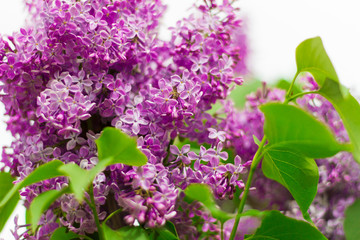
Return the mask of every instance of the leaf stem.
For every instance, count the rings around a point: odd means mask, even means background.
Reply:
[[[99,239],[101,240],[105,240],[104,234],[102,229],[100,223],[96,209],[95,201],[94,197],[93,188],[93,184],[91,183],[90,185],[89,192],[91,203],[86,197],[85,200],[91,209],[93,213],[95,222],[98,230]]]
[[[302,92],[294,95],[290,97],[287,97],[284,102],[284,104],[286,104],[299,97],[309,94],[316,94],[320,92],[317,90],[315,90],[313,91]]]
[[[288,99],[292,93],[293,92],[291,92],[297,78],[300,72],[297,71],[294,77],[288,90],[286,95],[286,99]]]
[[[112,217],[123,210],[121,207],[120,209],[118,209],[111,213],[104,221],[105,224],[111,217]]]
[[[234,226],[233,227],[229,240],[234,240],[238,226],[241,216],[241,214],[244,208],[245,204],[250,188],[253,176],[254,173],[263,155],[262,152],[264,146],[267,139],[265,135],[264,136],[262,140],[259,145],[259,147],[257,151],[254,156],[250,169],[250,170],[245,187],[239,206],[237,214],[235,218]]]
[[[223,230],[224,226],[224,223],[225,222],[221,221],[221,240],[224,240],[224,228]]]

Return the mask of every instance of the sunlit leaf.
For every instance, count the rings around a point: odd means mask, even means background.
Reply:
[[[0,208],[4,206],[13,196],[15,194],[22,188],[41,181],[44,180],[60,176],[63,176],[63,173],[59,172],[58,168],[64,164],[64,163],[58,160],[53,160],[40,166],[34,169],[34,171],[29,174],[24,180],[18,183],[14,186],[11,189],[2,199],[0,203]]]
[[[251,93],[254,92],[261,87],[263,83],[260,80],[256,79],[252,79],[244,81],[244,84],[240,86],[236,86],[232,91],[229,97],[234,101],[235,107],[239,108],[243,108],[245,106],[246,100],[246,96]]]
[[[296,59],[298,72],[309,72],[314,76],[315,80],[320,86],[320,91],[319,93],[332,103],[334,107],[339,114],[348,133],[351,143],[353,146],[353,154],[358,163],[360,163],[360,106],[358,102],[349,92],[349,90],[340,84],[338,77],[332,64],[325,50],[321,38],[317,37],[315,38],[307,39],[298,46],[296,50]]]
[[[330,130],[330,129],[311,115],[298,107],[277,103],[270,103],[260,107],[260,109],[265,115],[264,132],[270,142],[268,147],[285,148],[291,148],[303,154],[307,157],[314,158],[324,158],[332,156],[338,152],[351,150],[350,145],[338,143]]]
[[[96,144],[97,144],[99,161],[107,159],[111,159],[111,164],[115,164],[120,163],[132,166],[141,166],[147,164],[147,157],[137,148],[137,144],[136,139],[129,136],[118,129],[110,127],[106,127],[103,131],[99,139],[96,140]]]
[[[5,203],[1,208],[0,206],[0,231],[2,230],[6,223],[8,219],[14,210],[20,198],[19,194],[15,192],[12,196],[9,197],[9,201]],[[0,199],[3,199],[13,186],[13,181],[15,181],[16,180],[12,177],[11,177],[10,173],[2,172],[0,172]]]
[[[360,238],[360,199],[357,199],[352,205],[347,208],[345,212],[344,229],[345,235],[347,240],[359,240]]]
[[[282,148],[272,148],[266,152],[262,165],[262,169],[265,176],[278,182],[288,189],[298,204],[303,213],[306,213],[317,192],[317,186],[319,178],[318,168],[314,160],[303,156],[303,155],[290,149]]]
[[[92,168],[93,169],[87,170],[83,169],[76,164],[72,163],[67,164],[60,167],[59,170],[60,171],[66,176],[70,179],[70,188],[72,192],[75,196],[78,201],[81,202],[83,201],[85,191],[87,191],[90,185],[93,181],[97,174],[98,174],[105,169],[105,167],[111,164],[111,159],[108,158],[98,162],[99,163]]]
[[[327,238],[311,224],[306,222],[290,218],[285,216],[277,211],[269,211],[265,216],[262,221],[261,225],[254,234],[246,238],[248,240],[326,240]]]
[[[79,239],[80,237],[79,235],[74,233],[70,231],[65,227],[61,227],[57,229],[53,232],[53,233],[50,239],[51,240],[66,240]]]
[[[292,83],[288,80],[284,79],[281,79],[277,81],[273,86],[276,88],[281,89],[286,91],[290,88],[291,84]],[[292,93],[295,94],[300,93],[301,91],[299,86],[295,83],[292,88]]]
[[[209,186],[208,185],[195,183],[196,184],[191,184],[186,188],[184,192],[185,192],[186,196],[201,203],[211,212],[212,216],[222,222],[224,222],[234,217],[230,214],[219,209],[216,204],[214,199],[213,194]]]
[[[150,240],[146,231],[141,227],[123,227],[119,229],[115,230],[113,230],[105,224],[102,224],[101,226],[103,230],[105,236],[105,240]]]
[[[320,37],[311,38],[306,40],[299,44],[296,50],[296,54],[297,72],[308,72],[312,74],[315,78],[319,86],[323,86],[328,77],[338,83],[339,81],[338,77],[331,61],[326,52]]]
[[[30,206],[30,212],[32,229],[35,230],[37,226],[42,214],[49,208],[51,204],[63,194],[68,190],[64,189],[60,191],[58,190],[50,190],[42,193],[33,199]]]
[[[253,139],[255,144],[259,146],[260,144],[260,140],[254,135],[253,134]]]
[[[349,93],[347,89],[342,91],[348,93],[340,93],[340,88],[334,81],[328,80],[321,90],[320,89],[320,94],[330,101],[340,116],[349,136],[353,148],[352,152],[355,159],[360,164],[360,106],[358,101]]]

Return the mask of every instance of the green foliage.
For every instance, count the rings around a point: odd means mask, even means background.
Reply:
[[[244,107],[246,102],[246,95],[250,94],[251,92],[255,92],[256,90],[262,86],[262,82],[260,80],[254,79],[250,79],[243,82],[245,83],[241,86],[237,86],[234,88],[229,96],[234,102],[235,106],[240,109]]]
[[[258,147],[260,145],[260,141],[254,134],[253,137],[254,142]]]
[[[345,212],[344,229],[345,235],[347,240],[356,240],[360,239],[360,227],[359,229],[360,223],[360,199],[357,199],[352,205],[347,208]]]
[[[250,217],[248,216],[253,217],[264,217],[262,216],[266,215],[266,211],[262,211],[255,209],[250,209],[240,214],[242,217],[246,216]]]
[[[63,227],[56,229],[53,233],[50,239],[51,240],[66,240],[79,239],[80,237],[79,235],[74,233],[70,231],[69,230],[68,232],[66,227]]]
[[[60,191],[58,190],[50,190],[42,193],[36,197],[35,197],[31,203],[30,208],[31,224],[33,231],[35,230],[43,212],[49,208],[51,204],[63,194],[68,190],[66,188]]]
[[[349,92],[349,90],[342,86],[339,82],[339,80],[334,68],[324,48],[320,37],[307,39],[298,46],[296,50],[296,59],[298,72],[310,72],[314,77],[319,86],[321,87],[319,93],[332,103],[342,119],[342,120],[347,131],[351,142],[353,146],[353,154],[358,163],[360,163],[360,106],[358,102]]]
[[[174,239],[179,239],[179,237],[176,229],[174,224],[172,222],[168,221],[167,221],[163,229],[164,229],[172,234],[172,235],[171,237],[168,233],[167,235],[169,238]]]
[[[64,163],[58,160],[53,160],[49,162],[42,165],[37,168],[31,173],[22,181],[18,183],[14,186],[11,189],[0,202],[0,208],[4,206],[18,191],[22,188],[41,181],[44,180],[60,176],[63,176],[63,173],[59,172],[58,169],[60,166],[64,164]]]
[[[2,230],[11,214],[15,208],[19,200],[20,199],[19,194],[14,194],[8,198],[10,199],[0,207],[0,231]],[[4,198],[6,194],[13,186],[13,181],[15,181],[16,180],[12,177],[11,177],[10,173],[2,172],[0,172],[0,199],[4,199]]]
[[[284,240],[326,240],[326,237],[312,225],[304,221],[296,220],[285,216],[277,211],[269,211],[265,216],[263,220],[261,225],[254,234],[246,238],[248,240]]]
[[[302,210],[303,214],[305,214],[317,192],[317,186],[319,178],[318,168],[314,160],[303,156],[303,155],[290,149],[272,148],[266,152],[262,165],[262,169],[265,176],[278,182],[288,189]]]
[[[179,240],[178,236],[174,235],[172,232],[165,228],[160,228],[156,229],[156,234],[154,239],[157,240]]]
[[[338,83],[339,81],[338,77],[334,68],[324,48],[322,41],[320,37],[311,38],[306,40],[299,44],[299,45],[296,49],[296,57],[297,71],[298,73],[303,72],[308,72],[312,74],[321,88],[324,85],[328,78],[332,79]]]
[[[146,232],[146,230],[141,227],[124,227],[117,230],[113,230],[105,224],[102,224],[102,228],[104,232],[105,238],[105,240],[150,240]]]
[[[358,101],[348,92],[345,94],[340,94],[340,88],[332,81],[328,80],[321,90],[320,89],[320,94],[329,100],[339,114],[341,118],[349,136],[353,148],[352,152],[355,159],[360,164],[360,106]]]
[[[99,160],[98,164],[89,170],[85,170],[74,164],[67,164],[59,168],[59,171],[70,178],[70,188],[79,202],[82,202],[84,198],[84,192],[87,191],[94,178],[107,166],[118,163],[121,163],[134,166],[140,166],[146,164],[147,160],[146,156],[137,148],[136,139],[132,138],[115,128],[106,127],[100,137],[96,142],[98,149]]]
[[[271,103],[260,107],[261,111],[265,113],[265,119],[264,132],[270,143],[266,146],[262,168],[265,176],[278,182],[288,189],[300,207],[305,217],[307,214],[307,210],[316,195],[319,176],[317,165],[312,158],[322,158],[329,157],[342,150],[348,150],[350,146],[338,143],[331,132],[325,125],[303,110],[294,106],[277,103]]]
[[[121,163],[136,166],[140,166],[146,164],[147,160],[146,156],[137,148],[136,140],[128,136],[117,129],[113,128],[106,128],[101,136],[97,141],[99,156],[99,163],[90,170],[85,170],[73,163],[65,164],[58,160],[54,160],[38,167],[22,181],[13,186],[12,182],[16,179],[11,178],[10,174],[6,173],[0,173],[0,187],[1,191],[0,196],[0,226],[1,230],[11,214],[19,199],[18,191],[22,188],[38,182],[44,180],[60,176],[67,176],[70,181],[70,189],[80,203],[83,201],[85,191],[87,191],[95,176],[103,170],[107,166],[112,164]],[[31,221],[34,230],[43,212],[58,198],[64,193],[68,192],[68,188],[59,191],[55,190],[51,190],[43,193],[38,196],[32,201],[27,219]],[[64,232],[59,232],[60,236]]]
[[[137,147],[137,143],[135,138],[132,138],[118,129],[110,127],[106,127],[103,131],[99,139],[96,140],[96,144],[97,144],[99,161],[111,159],[111,164],[115,164],[120,163],[132,166],[141,166],[147,164],[147,158]]]
[[[340,151],[345,151],[350,149],[348,145],[338,143],[331,132],[325,125],[303,110],[294,106],[277,103],[270,103],[260,107],[260,109],[265,115],[264,132],[269,141],[268,147],[287,148],[295,149],[296,151],[301,153],[310,158],[324,158],[332,156]]]
[[[221,210],[217,207],[214,199],[213,194],[209,186],[202,184],[194,183],[196,184],[190,184],[185,190],[185,192],[186,196],[194,200],[201,202],[211,213],[214,218],[219,220],[220,222],[224,222],[234,217],[230,214]]]
[[[92,182],[93,178],[90,177],[90,173],[91,171],[84,170],[74,163],[70,163],[63,166],[59,169],[70,179],[70,188],[71,190],[74,194],[76,198],[79,202],[82,202],[84,198],[84,193]]]
[[[287,91],[290,87],[291,86],[291,82],[288,80],[285,79],[281,79],[279,80],[273,85],[275,88],[282,89]],[[292,88],[292,92],[293,94],[297,94],[301,92],[300,87],[298,85],[294,84]]]

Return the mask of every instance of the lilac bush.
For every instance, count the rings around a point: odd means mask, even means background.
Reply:
[[[136,221],[150,227],[162,226],[176,215],[176,206],[183,200],[178,195],[178,188],[184,189],[189,183],[196,182],[210,183],[222,178],[224,182],[214,187],[220,197],[234,194],[237,180],[227,181],[227,169],[239,169],[241,163],[219,166],[220,159],[226,160],[228,155],[220,151],[225,137],[218,128],[216,119],[206,112],[216,100],[226,98],[231,84],[241,84],[242,80],[233,76],[235,66],[240,71],[245,71],[243,62],[246,54],[242,46],[231,41],[242,31],[241,22],[236,15],[236,10],[226,1],[218,6],[211,2],[199,5],[197,14],[183,20],[172,31],[172,38],[170,42],[161,41],[156,35],[160,18],[166,7],[159,1],[27,1],[28,8],[33,13],[33,21],[29,28],[25,29],[2,41],[1,55],[2,59],[1,70],[3,95],[2,100],[6,107],[6,114],[10,116],[7,127],[16,138],[9,149],[4,150],[2,162],[11,169],[11,174],[22,179],[38,166],[56,158],[66,163],[73,162],[85,169],[90,169],[98,162],[96,147],[94,141],[105,126],[115,126],[130,135],[138,137],[138,147],[148,156],[148,165],[137,169],[122,165],[115,165],[96,177],[94,184],[95,202],[101,220],[115,208],[122,207],[124,211],[124,218],[110,223],[117,227]],[[65,226],[76,233],[90,234],[97,230],[88,206],[79,204],[71,195],[65,195],[52,206],[53,211],[61,210],[59,226]],[[29,206],[32,199],[42,192],[53,189],[60,189],[69,183],[63,178],[56,178],[23,189],[21,193],[25,200],[25,206]],[[186,144],[180,151],[173,143],[176,138],[187,138],[193,141],[212,144],[209,148],[202,151],[205,156],[199,157]],[[39,230],[31,238],[39,239],[49,235],[54,229],[40,224]],[[209,163],[200,167],[205,169],[204,173],[191,169],[190,162],[198,158],[197,165],[206,158]],[[211,229],[216,232],[218,228],[210,221]],[[57,218],[49,218],[50,223]]]
[[[318,193],[310,208],[310,218],[304,212],[304,206],[288,187],[291,194],[263,169],[264,173],[255,170],[264,154],[271,154],[272,139],[266,137],[266,114],[261,106],[269,102],[285,102],[284,106],[298,97],[291,92],[292,84],[288,93],[281,89],[271,89],[265,86],[247,97],[245,108],[239,111],[228,97],[233,88],[244,83],[240,74],[246,73],[246,38],[233,1],[221,1],[205,0],[194,6],[196,12],[171,27],[171,41],[160,40],[157,35],[162,15],[166,8],[159,0],[134,0],[128,1],[96,0],[81,1],[73,0],[26,0],[31,17],[29,26],[0,41],[0,59],[1,99],[9,116],[8,129],[15,138],[10,147],[5,147],[2,155],[3,171],[9,171],[18,184],[24,204],[31,212],[31,218],[36,220],[37,213],[32,206],[45,196],[55,195],[41,209],[38,222],[31,222],[32,227],[16,225],[13,234],[16,239],[66,239],[78,238],[85,239],[113,239],[107,234],[115,232],[126,238],[134,231],[139,235],[146,234],[151,239],[244,239],[244,234],[257,234],[265,224],[267,217],[279,217],[270,211],[262,224],[258,217],[263,215],[252,212],[239,220],[247,198],[246,208],[264,210],[277,209],[290,216],[311,221],[330,239],[341,239],[344,235],[342,225],[345,209],[358,197],[359,169],[349,152],[319,154],[325,158],[317,161],[320,170]],[[320,96],[306,92],[295,103],[315,116],[331,128],[340,144],[334,144],[334,152],[354,150],[344,143],[355,141],[347,133],[347,129],[331,103]],[[106,142],[104,135],[109,126],[121,130],[122,142]],[[40,177],[29,184],[22,184],[37,173],[56,164],[53,176]],[[305,81],[305,91],[316,92],[319,84],[311,77]],[[191,189],[201,186],[198,191],[213,196],[206,199],[192,197]],[[299,158],[318,158],[309,153],[296,153]],[[211,111],[214,104],[220,102],[223,106],[215,112]],[[133,150],[129,144],[135,137],[137,142]],[[2,199],[0,212],[8,202]],[[313,226],[306,223],[306,228],[315,231]],[[84,186],[80,194],[75,186]],[[136,155],[123,153],[124,148]],[[107,151],[116,151],[115,156],[109,155]],[[238,215],[232,215],[239,204]],[[142,155],[147,161],[139,163]],[[319,232],[312,236],[324,237]],[[134,138],[125,138],[123,133]],[[123,158],[119,162],[112,158]]]

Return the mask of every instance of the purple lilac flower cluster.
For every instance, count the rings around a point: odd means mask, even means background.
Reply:
[[[209,214],[197,206],[186,204],[179,190],[194,182],[210,184],[218,199],[232,198],[236,189],[245,187],[240,177],[247,171],[239,156],[227,164],[228,154],[222,150],[229,145],[230,129],[207,112],[218,99],[225,99],[233,84],[242,85],[242,78],[234,77],[235,69],[239,72],[246,71],[244,61],[246,50],[240,21],[235,14],[237,10],[226,0],[219,4],[209,0],[196,7],[197,13],[179,22],[172,30],[172,39],[168,43],[157,38],[158,23],[165,7],[159,0],[133,0],[129,1],[91,0],[86,1],[66,0],[27,0],[27,4],[32,15],[31,26],[23,29],[0,42],[0,74],[2,95],[1,99],[9,116],[8,129],[16,139],[2,154],[2,161],[20,181],[41,164],[57,159],[66,163],[73,162],[85,169],[91,169],[98,161],[95,141],[103,128],[110,125],[118,128],[130,135],[138,137],[138,147],[148,156],[148,164],[142,167],[132,167],[120,164],[113,165],[97,176],[93,183],[96,206],[100,220],[120,207],[124,211],[109,221],[113,228],[139,223],[148,227],[163,226],[167,220],[172,220],[180,230],[196,216],[201,216],[201,229],[191,229],[190,239],[196,239],[204,232],[219,232],[219,227]],[[17,239],[47,239],[58,226],[65,226],[78,234],[91,234],[97,229],[88,204],[79,204],[72,195],[63,195],[43,217],[36,233],[15,235]],[[65,178],[59,177],[26,187],[21,193],[27,208],[33,198],[45,191],[64,188],[68,183]],[[190,151],[190,146],[185,144],[180,150],[173,141],[186,138],[207,146],[201,146],[200,152]],[[184,236],[188,231],[180,231]]]

